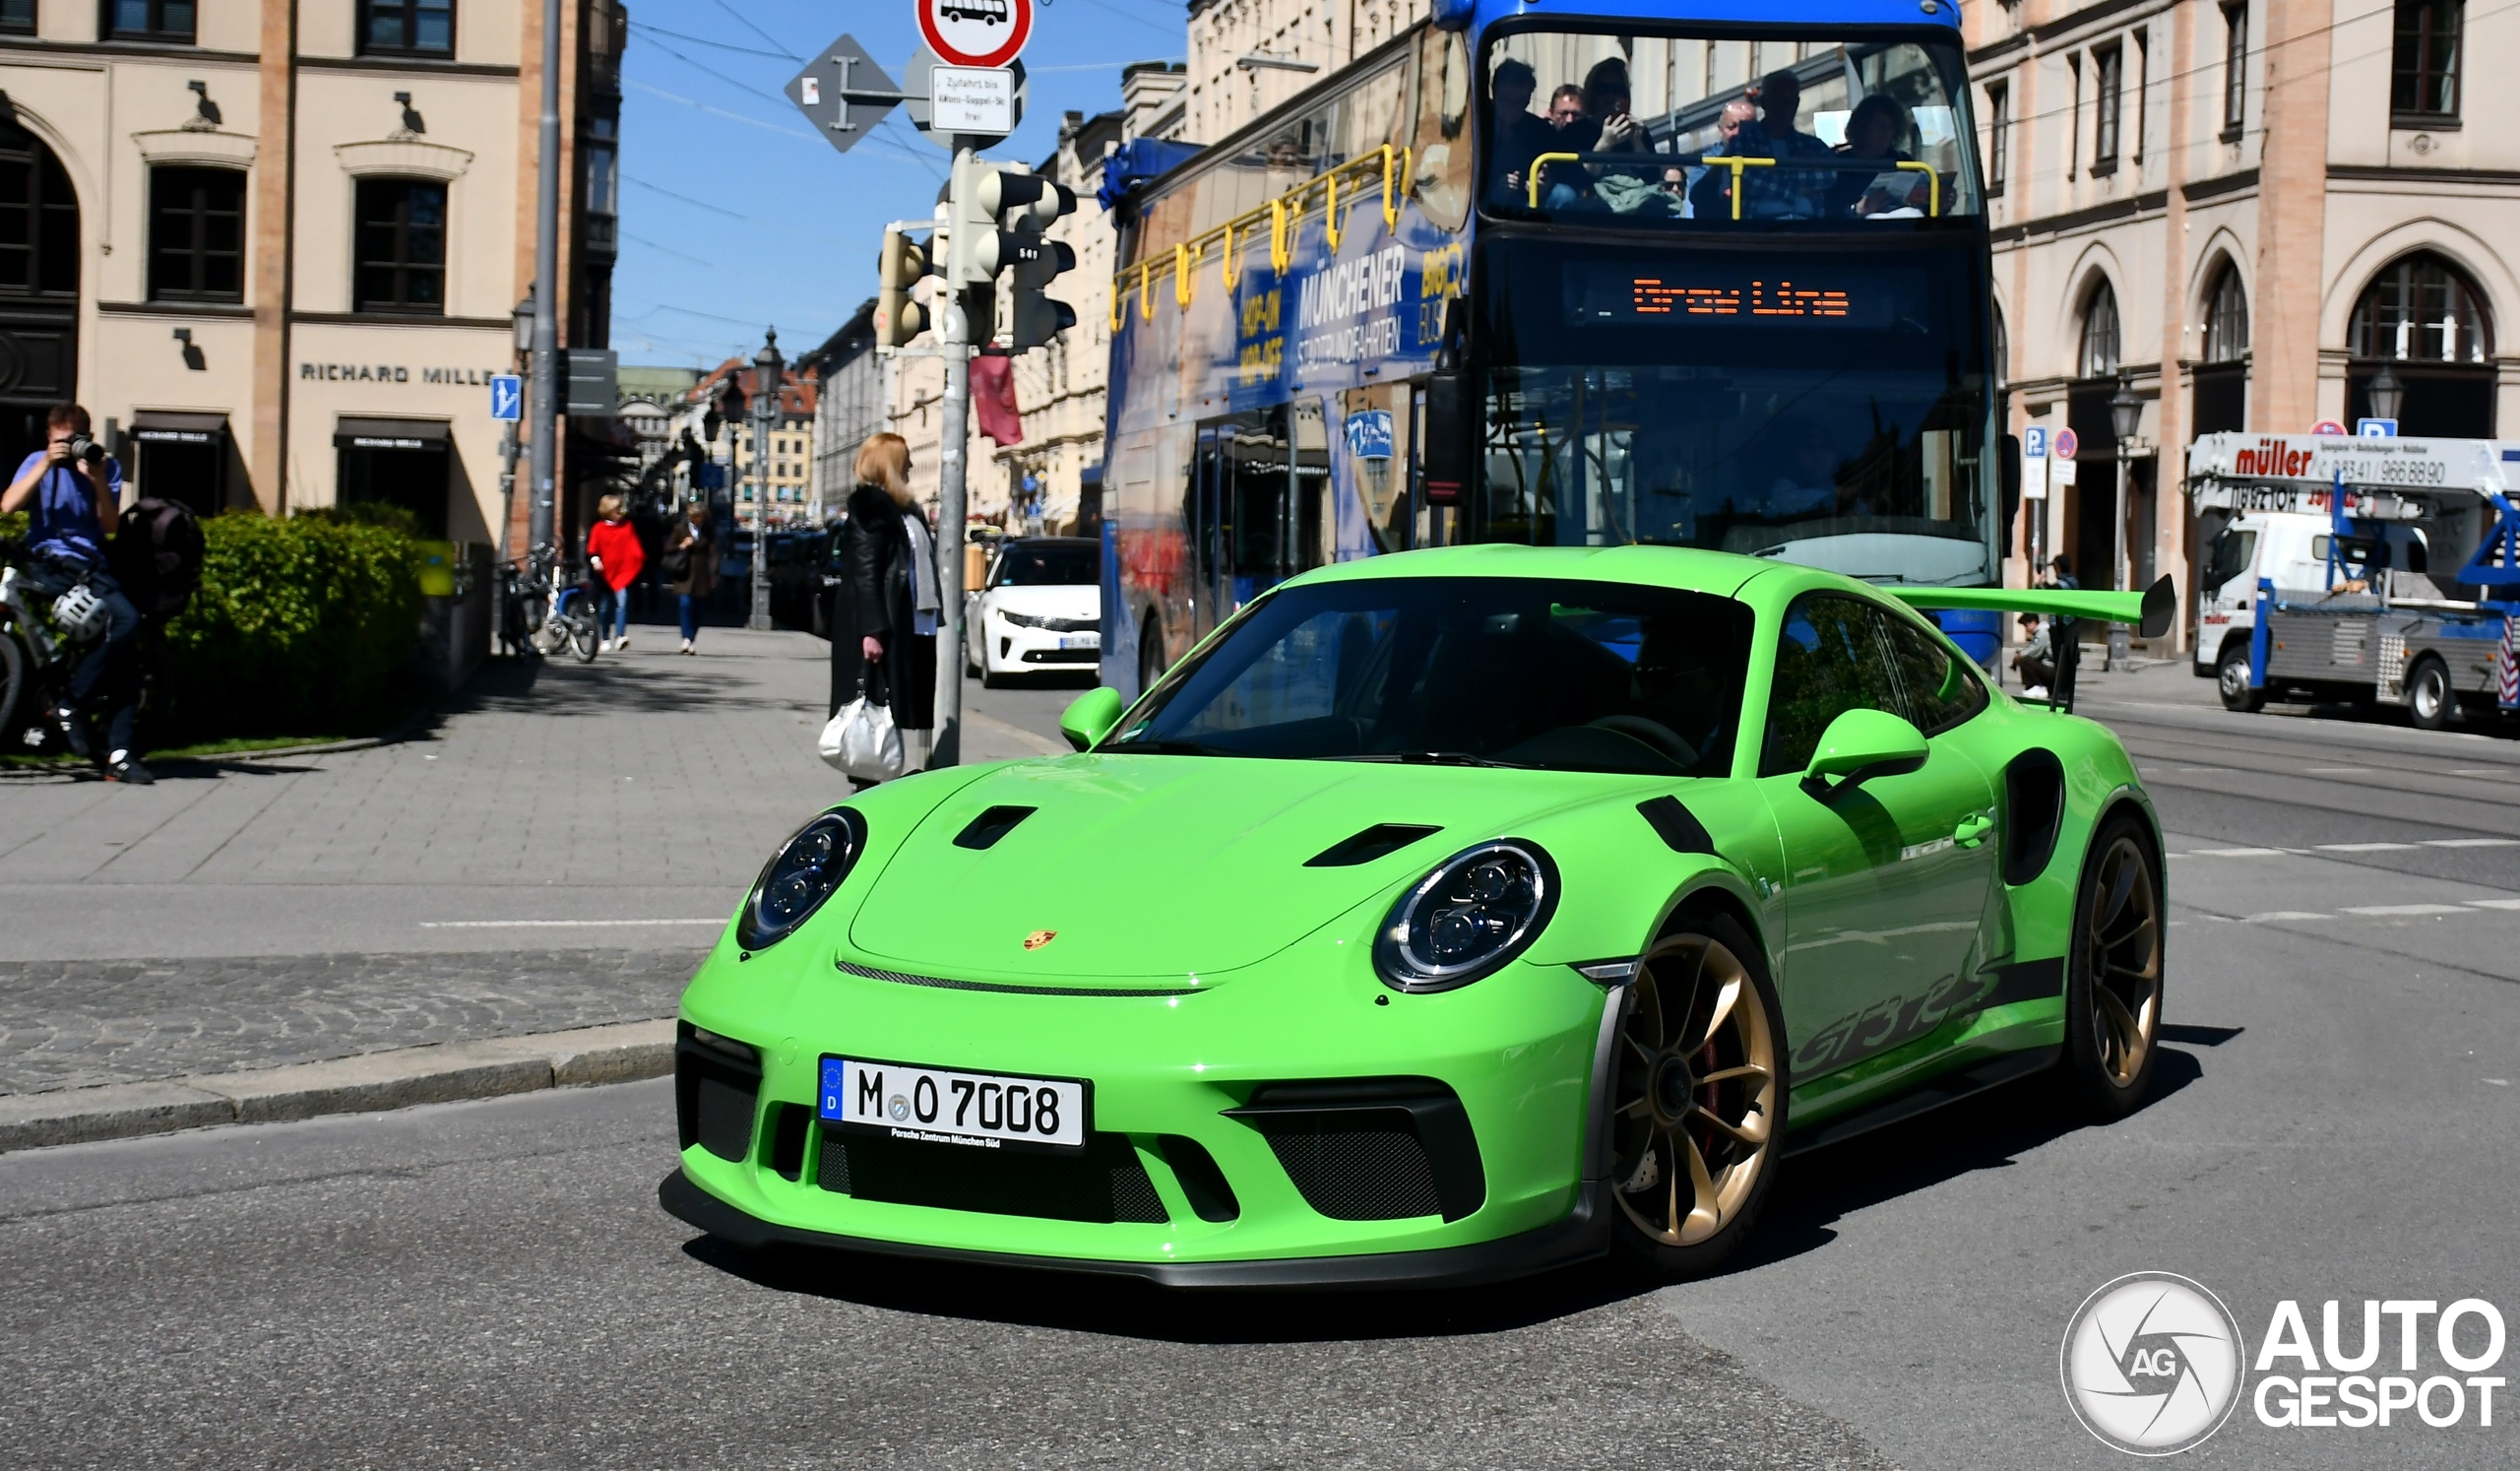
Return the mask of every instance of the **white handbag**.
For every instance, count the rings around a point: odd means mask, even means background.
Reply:
[[[855,780],[872,783],[897,779],[907,770],[903,740],[887,702],[879,702],[875,697],[884,681],[881,665],[870,662],[863,672],[858,696],[844,705],[825,727],[817,743],[822,760]]]
[[[902,738],[888,706],[875,703],[862,695],[843,706],[822,731],[817,747],[823,761],[858,781],[876,782],[892,780],[905,774],[905,759]]]

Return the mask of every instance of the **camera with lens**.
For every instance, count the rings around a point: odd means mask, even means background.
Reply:
[[[86,432],[74,432],[67,441],[66,447],[73,458],[92,466],[99,466],[107,457],[106,450]]]

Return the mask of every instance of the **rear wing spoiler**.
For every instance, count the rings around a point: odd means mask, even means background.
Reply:
[[[2058,589],[1890,587],[1881,590],[1919,609],[1986,609],[2137,624],[2142,638],[2160,638],[2169,632],[2176,613],[2176,596],[2172,576],[2164,575],[2143,593]]]

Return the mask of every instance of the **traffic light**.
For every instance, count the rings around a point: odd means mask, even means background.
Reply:
[[[913,288],[929,271],[929,257],[924,243],[911,237],[897,227],[887,227],[879,258],[880,292],[873,324],[878,347],[897,349],[908,345],[928,326],[925,308],[910,296]]]
[[[1056,276],[1075,267],[1075,254],[1065,243],[1044,239],[1045,226],[1077,207],[1073,190],[1035,173],[1003,171],[973,161],[960,166],[954,183],[948,280],[958,288],[990,285],[1001,272],[1012,272],[1010,343],[1019,350],[1041,346],[1076,319],[1071,307],[1045,298],[1041,292]]]

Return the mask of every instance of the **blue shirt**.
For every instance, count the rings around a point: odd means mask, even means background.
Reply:
[[[105,534],[95,508],[93,484],[66,464],[48,471],[39,481],[30,512],[30,549],[36,554],[70,558],[94,568],[104,565],[103,542]],[[103,465],[108,494],[119,504],[124,476],[118,461],[108,456]],[[23,459],[11,482],[47,459],[49,450],[39,450]]]

